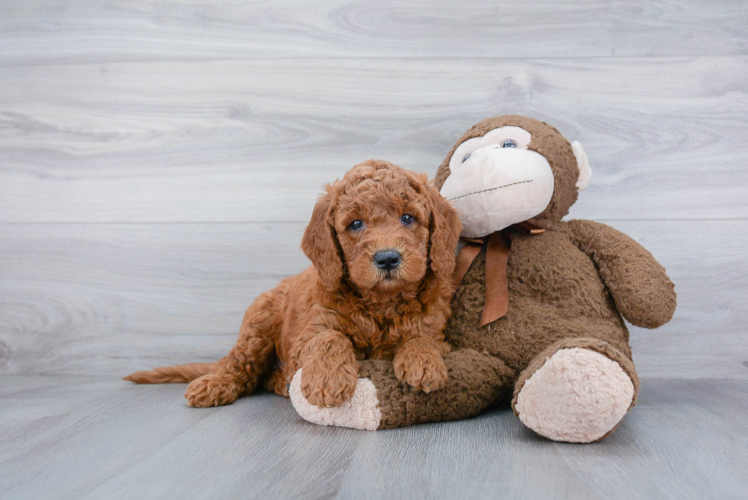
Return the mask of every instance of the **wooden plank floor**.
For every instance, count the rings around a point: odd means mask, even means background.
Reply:
[[[236,498],[343,498],[348,499],[409,498],[538,498],[745,499],[748,483],[748,382],[735,380],[669,381],[645,380],[639,402],[612,437],[591,445],[559,444],[538,437],[524,427],[509,409],[498,409],[469,420],[374,432],[315,426],[300,420],[287,399],[264,392],[223,408],[189,409],[181,396],[185,385],[138,386],[118,380],[76,377],[2,376],[0,382],[0,493],[1,499]]]

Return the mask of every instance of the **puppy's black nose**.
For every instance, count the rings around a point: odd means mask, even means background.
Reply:
[[[373,259],[376,266],[385,271],[390,271],[398,267],[401,262],[401,254],[394,250],[387,250],[385,251],[380,251],[375,254]]]

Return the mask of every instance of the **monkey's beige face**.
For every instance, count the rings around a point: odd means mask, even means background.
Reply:
[[[449,161],[450,175],[441,187],[441,194],[453,203],[460,213],[463,224],[463,237],[482,237],[541,214],[550,203],[554,190],[554,172],[544,156],[527,148],[533,139],[531,133],[521,127],[507,126],[491,130],[484,135],[466,140],[458,146]],[[589,168],[586,156],[580,144],[575,141],[573,148],[580,170],[578,187],[583,188],[589,180]]]
[[[349,186],[339,199],[335,219],[335,228],[340,246],[343,251],[350,278],[360,289],[377,290],[392,292],[419,282],[424,278],[428,267],[430,213],[423,196],[417,193],[404,179],[392,174],[383,179],[368,179],[354,186]]]

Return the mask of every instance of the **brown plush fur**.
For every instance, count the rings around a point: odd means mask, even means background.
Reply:
[[[445,387],[434,394],[418,393],[396,382],[396,367],[381,361],[364,361],[361,367],[361,376],[368,376],[376,386],[382,418],[380,427],[393,427],[424,422],[465,418],[516,395],[524,382],[554,353],[562,348],[581,347],[597,351],[620,364],[638,391],[638,379],[632,359],[625,319],[638,326],[654,329],[670,320],[677,304],[674,287],[660,264],[643,248],[629,237],[603,224],[582,220],[561,221],[577,198],[578,167],[571,146],[555,128],[534,119],[518,116],[503,116],[482,121],[473,127],[459,140],[437,172],[435,184],[440,188],[450,174],[449,159],[462,142],[502,126],[519,126],[533,134],[529,149],[541,154],[548,160],[555,177],[555,189],[548,208],[530,222],[547,230],[543,234],[532,236],[515,231],[511,233],[512,243],[507,266],[509,305],[507,315],[485,326],[479,326],[485,295],[485,248],[475,260],[458,288],[452,303],[452,313],[445,331],[446,340],[456,348],[444,358],[450,377]]]
[[[337,406],[350,399],[355,388],[361,358],[393,361],[397,379],[420,391],[430,392],[439,389],[447,382],[447,370],[441,356],[449,351],[442,333],[449,314],[449,302],[454,291],[451,282],[455,250],[461,226],[457,213],[423,174],[417,175],[384,161],[370,160],[355,167],[340,180],[329,186],[316,205],[301,246],[314,265],[299,275],[284,280],[274,289],[264,293],[247,309],[236,345],[226,357],[216,363],[180,365],[135,373],[125,378],[138,383],[190,382],[185,395],[190,405],[200,407],[224,405],[252,392],[264,378],[269,389],[287,397],[287,384],[298,369],[303,367],[302,392],[311,403],[321,407]],[[375,252],[395,248],[402,256],[402,264],[388,273],[372,263]],[[364,229],[355,232],[348,227],[355,220],[364,221]],[[404,213],[416,217],[408,226],[400,220]]]

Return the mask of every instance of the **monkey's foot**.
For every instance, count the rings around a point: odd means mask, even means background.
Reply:
[[[555,352],[527,378],[521,377],[524,382],[514,400],[515,412],[523,423],[538,434],[556,441],[585,443],[602,439],[612,432],[628,411],[634,399],[635,388],[630,377],[617,362],[594,350],[577,347],[561,349]]]

